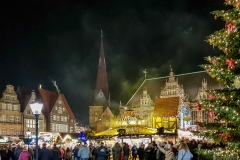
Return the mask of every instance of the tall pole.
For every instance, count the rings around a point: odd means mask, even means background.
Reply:
[[[36,120],[36,147],[35,156],[35,160],[38,160],[38,120],[39,114],[35,114]]]

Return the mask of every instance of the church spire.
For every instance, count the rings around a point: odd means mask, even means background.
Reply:
[[[109,91],[108,84],[107,73],[105,59],[103,43],[103,32],[101,29],[101,39],[100,54],[98,68],[97,80],[96,84],[95,97],[95,105],[104,105],[104,106],[108,103],[109,97]]]

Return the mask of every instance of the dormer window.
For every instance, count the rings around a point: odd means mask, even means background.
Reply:
[[[60,100],[57,102],[60,104],[62,104],[62,101]]]
[[[8,100],[9,100],[10,96],[9,98],[9,95],[6,95],[5,99]]]
[[[58,107],[56,105],[55,110],[58,110]]]

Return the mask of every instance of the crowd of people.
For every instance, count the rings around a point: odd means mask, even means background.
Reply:
[[[69,147],[62,147],[55,144],[51,147],[46,145],[45,143],[41,146],[38,147],[38,160],[111,160],[109,159],[118,160],[136,160],[137,158],[140,160],[195,160],[199,159],[198,155],[195,152],[197,148],[211,149],[219,146],[214,143],[209,143],[202,141],[189,140],[185,140],[176,145],[171,142],[172,141],[157,143],[154,141],[145,146],[143,143],[138,146],[136,144],[131,146],[125,142],[121,144],[117,142],[112,146],[108,146],[102,142],[94,144],[90,143],[89,146],[86,142],[82,144],[77,145],[73,148]],[[19,145],[16,147],[1,146],[0,149],[1,160],[36,160],[36,152],[34,147],[21,146]]]

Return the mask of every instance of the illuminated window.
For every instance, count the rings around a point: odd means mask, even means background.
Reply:
[[[6,128],[2,128],[2,135],[6,135]]]
[[[16,135],[20,135],[20,130],[18,129],[15,130],[16,134]]]
[[[64,121],[64,117],[62,115],[61,117],[61,121]]]
[[[14,110],[17,111],[18,109],[18,105],[14,105]]]
[[[6,95],[5,99],[7,100],[11,99],[9,97],[9,95]]]
[[[55,122],[56,118],[56,115],[53,115],[53,119]]]
[[[2,110],[6,110],[6,104],[4,102],[2,105]]]
[[[6,122],[6,115],[2,115],[2,122]]]
[[[10,116],[10,123],[14,123],[14,116]]]
[[[67,117],[65,117],[65,122],[67,122]]]
[[[27,123],[25,123],[27,128],[35,128],[35,119],[26,119],[25,122]]]
[[[13,136],[14,134],[14,129],[12,128],[10,128],[10,135]]]
[[[197,113],[199,113],[195,110],[192,110],[191,113],[191,119],[192,117],[191,125],[195,125],[197,121]]]
[[[63,111],[65,111],[65,108],[63,108]]]
[[[208,114],[207,116],[208,112],[206,110],[202,110],[202,121],[204,122],[208,122]]]
[[[18,123],[20,123],[20,117],[18,116],[15,117],[15,122]]]
[[[68,125],[62,124],[52,124],[52,131],[57,132],[68,132]]]
[[[8,110],[12,110],[12,104],[8,104]]]

